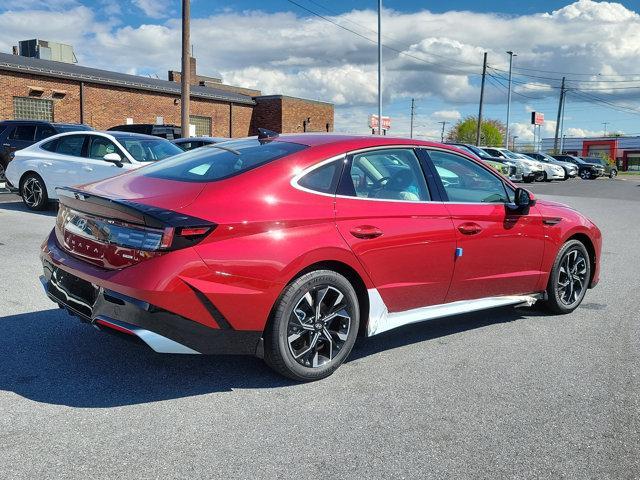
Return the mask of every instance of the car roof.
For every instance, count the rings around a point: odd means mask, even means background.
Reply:
[[[404,137],[381,136],[366,134],[362,135],[327,133],[304,133],[300,134],[282,134],[272,140],[283,141],[305,145],[312,147],[327,145],[332,145],[336,146],[341,145],[348,149],[395,145],[413,145],[444,148],[454,150],[453,148],[441,143],[408,138]]]
[[[157,136],[144,134],[135,132],[126,132],[114,130],[110,131],[101,131],[96,133],[100,133],[118,138],[137,138],[146,139],[163,140],[167,140]]]

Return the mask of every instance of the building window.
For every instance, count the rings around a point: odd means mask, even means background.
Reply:
[[[54,120],[53,111],[53,101],[51,100],[25,97],[14,97],[14,119],[37,120],[52,121]]]
[[[200,116],[196,116],[192,115],[190,118],[190,124],[195,126],[195,136],[210,136],[212,127],[212,121],[211,117]]]

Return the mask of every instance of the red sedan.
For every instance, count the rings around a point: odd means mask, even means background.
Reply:
[[[98,327],[138,336],[158,353],[234,353],[258,355],[279,373],[302,381],[327,377],[346,360],[359,333],[370,336],[407,324],[500,306],[542,303],[553,313],[569,313],[579,306],[587,290],[598,283],[601,231],[585,216],[562,204],[540,200],[464,152],[441,144],[398,138],[309,134],[280,136],[263,130],[260,136],[204,147],[111,179],[75,188],[59,189],[60,205],[56,226],[42,246],[43,283],[50,298],[69,312]]]

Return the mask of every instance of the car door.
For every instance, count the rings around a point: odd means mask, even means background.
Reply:
[[[56,187],[76,185],[87,182],[87,172],[82,169],[84,165],[83,150],[87,135],[81,134],[71,134],[57,137],[50,142],[43,144],[41,148],[50,153],[43,157],[41,163],[41,172],[49,190]]]
[[[455,244],[455,235],[449,213],[434,191],[435,186],[430,178],[426,181],[421,162],[412,148],[378,148],[348,155],[336,198],[335,209],[337,228],[371,278],[388,311],[393,313],[441,303],[445,298],[453,271]]]
[[[101,180],[107,178],[117,175],[125,171],[125,165],[129,166],[129,160],[123,152],[110,138],[99,135],[87,135],[86,153],[84,156],[84,164],[80,167],[83,172],[85,180],[83,183]],[[114,153],[119,155],[122,161],[119,165],[113,162],[104,160],[105,155]]]
[[[429,148],[428,154],[455,229],[458,250],[452,281],[445,302],[450,302],[513,294],[533,293],[540,277],[544,243],[544,234],[541,216],[534,206],[528,212],[516,213],[506,208],[506,204],[512,202],[514,191],[502,179],[487,168],[461,155]]]

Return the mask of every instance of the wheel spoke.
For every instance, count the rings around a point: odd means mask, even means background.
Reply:
[[[332,361],[349,337],[351,321],[350,307],[344,293],[334,286],[325,284],[314,288],[304,293],[293,310],[289,320],[287,338],[289,349],[295,360],[303,366],[313,368],[320,367]]]

